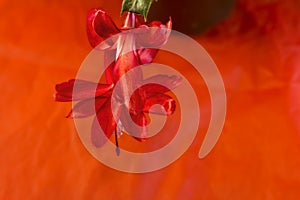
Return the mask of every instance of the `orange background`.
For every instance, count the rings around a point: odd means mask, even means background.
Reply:
[[[29,0],[25,1],[3,0],[0,4],[1,15],[0,24],[0,58],[1,62],[0,85],[1,96],[0,107],[1,111],[0,134],[0,199],[127,199],[300,199],[300,127],[299,123],[300,101],[300,31],[299,14],[300,2],[296,0],[282,1],[278,0],[238,1],[235,9],[228,19],[218,24],[203,35],[195,37],[209,52],[217,64],[224,80],[228,99],[228,108],[226,122],[220,139],[210,155],[200,161],[197,156],[203,137],[200,132],[193,144],[181,158],[171,165],[161,170],[145,174],[127,174],[106,167],[91,156],[84,147],[79,139],[72,120],[64,118],[72,105],[53,102],[54,85],[75,76],[80,64],[91,49],[88,43],[85,31],[86,14],[92,8],[101,6],[113,17],[117,24],[122,24],[119,15],[121,0],[110,2],[102,0],[82,1],[41,1]]]

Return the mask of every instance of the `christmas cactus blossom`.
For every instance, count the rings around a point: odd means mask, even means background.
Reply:
[[[89,41],[92,47],[104,52],[104,62],[106,83],[95,83],[84,80],[71,80],[56,85],[56,89],[55,100],[63,102],[72,101],[78,101],[70,112],[67,117],[72,118],[81,118],[90,116],[96,114],[92,125],[91,136],[92,143],[97,147],[101,147],[114,132],[117,146],[118,146],[118,137],[122,131],[126,131],[140,141],[144,141],[147,136],[147,131],[146,127],[149,122],[146,116],[149,112],[168,115],[172,114],[175,109],[175,100],[166,93],[180,84],[181,78],[176,76],[158,75],[145,79],[143,77],[142,70],[136,70],[129,76],[123,77],[127,72],[138,66],[151,63],[157,53],[159,48],[167,42],[171,29],[171,20],[165,25],[158,21],[146,23],[141,15],[128,11],[124,24],[122,28],[118,28],[109,16],[101,9],[94,9],[89,12],[87,22],[87,33]],[[163,107],[149,110],[154,104],[159,104]],[[114,87],[123,76],[122,84],[118,88]],[[140,28],[139,34],[129,31],[136,28]],[[113,35],[117,35],[117,40],[109,40]],[[164,82],[164,86],[157,84],[158,80]],[[137,125],[138,126],[132,126],[131,120]],[[129,113],[131,119],[129,121],[127,113]],[[76,82],[76,91],[73,90]],[[116,95],[112,95],[114,90]]]

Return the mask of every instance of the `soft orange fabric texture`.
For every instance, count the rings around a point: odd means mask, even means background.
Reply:
[[[298,199],[300,195],[300,127],[299,123],[300,105],[300,48],[299,1],[295,0],[284,1],[274,0],[247,1],[243,0],[238,1],[236,9],[228,19],[214,27],[204,35],[195,37],[209,52],[217,64],[224,79],[228,100],[228,110],[225,126],[220,139],[211,153],[204,159],[200,160],[197,156],[205,131],[199,131],[196,140],[184,155],[172,165],[156,172],[144,174],[127,174],[106,167],[91,156],[84,147],[79,139],[72,120],[64,118],[72,105],[53,102],[54,85],[75,76],[80,64],[91,49],[88,43],[85,31],[86,13],[92,8],[101,6],[120,24],[119,12],[121,0],[111,2],[102,0],[84,1],[37,1],[33,0],[21,1],[9,1],[3,0],[0,4],[1,11],[0,28],[0,55],[1,65],[0,82],[1,86],[0,159],[0,199],[16,200],[23,199],[70,199],[74,200],[85,199],[217,199]],[[125,139],[119,143],[137,143],[130,138]],[[197,85],[198,78],[191,80]],[[158,59],[169,59],[158,55]]]

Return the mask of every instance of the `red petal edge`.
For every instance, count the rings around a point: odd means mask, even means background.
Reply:
[[[55,97],[55,101],[64,102],[66,102],[80,100],[91,98],[104,95],[104,97],[106,92],[107,93],[112,89],[114,85],[112,83],[111,85],[107,84],[100,84],[92,82],[79,79],[75,80],[76,79],[72,79],[67,82],[60,83],[55,86],[56,92]],[[74,86],[76,80],[76,89],[74,92]],[[109,94],[108,94],[105,96],[109,96]]]
[[[91,10],[88,14],[87,21],[87,33],[89,41],[92,47],[94,48],[103,41],[111,36],[120,32],[120,31],[112,20],[106,13],[106,12],[101,9],[96,9],[96,8]]]
[[[170,115],[174,113],[176,107],[176,103],[174,99],[171,97],[165,94],[157,94],[145,100],[144,109],[143,111],[147,113],[152,113],[162,115]],[[152,107],[152,106],[158,104],[162,106],[158,106]]]

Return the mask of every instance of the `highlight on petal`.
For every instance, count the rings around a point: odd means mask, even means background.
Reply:
[[[157,94],[153,96],[148,98],[145,100],[143,112],[163,115],[170,115],[174,112],[176,107],[176,103],[174,99],[168,95],[164,94]],[[153,106],[157,104],[162,105],[160,106]]]
[[[115,64],[113,71],[114,81],[115,82],[119,81],[122,76],[126,74],[129,70],[135,68],[133,67],[139,66],[139,60],[135,52],[134,51],[130,51],[125,54],[121,54],[116,61]],[[137,76],[140,76],[138,73]],[[135,77],[138,78],[140,77]]]
[[[103,95],[108,92],[112,89],[114,85],[112,84],[104,84],[96,83],[79,79],[78,80],[72,79],[67,82],[64,82],[56,85],[55,90],[56,88],[55,100],[60,102],[73,101],[80,100],[88,98],[92,98],[96,96],[100,96]],[[73,92],[74,86],[76,80],[76,90],[74,91]]]
[[[91,10],[88,14],[87,21],[87,33],[89,41],[92,47],[95,47],[103,41],[108,38],[115,34],[119,33],[120,31],[110,17],[101,9],[96,9],[96,8]]]
[[[67,116],[67,118],[81,118],[88,117],[92,115],[96,114],[97,111],[101,109],[103,105],[107,100],[109,98],[103,97],[97,97],[94,99],[92,98],[84,100],[81,101],[76,104]]]

